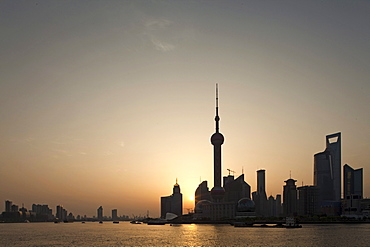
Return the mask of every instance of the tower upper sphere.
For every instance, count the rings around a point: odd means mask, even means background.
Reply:
[[[222,145],[224,142],[224,137],[221,133],[218,132],[214,133],[211,137],[211,141],[212,145]]]

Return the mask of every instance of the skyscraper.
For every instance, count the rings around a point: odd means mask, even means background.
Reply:
[[[363,168],[355,169],[346,164],[345,164],[343,168],[343,174],[344,172],[343,179],[343,185],[344,199],[351,195],[356,195],[361,197],[362,199],[363,195]]]
[[[240,176],[235,179],[234,180],[234,176],[228,176],[228,182],[224,185],[225,193],[224,197],[224,201],[229,202],[237,202],[242,198],[246,198],[250,199],[250,185],[244,181],[244,174],[241,174]]]
[[[12,211],[11,207],[12,209],[12,201],[6,200],[5,203],[5,212],[11,212]]]
[[[64,209],[62,205],[57,205],[56,208],[56,218],[60,220],[66,220],[67,218],[67,210]]]
[[[330,212],[322,212],[331,215],[338,215],[340,212],[341,186],[341,132],[329,135],[326,136],[326,149],[322,152],[318,153],[314,155],[314,185],[318,187],[319,191],[319,205],[322,209],[326,210],[330,209]]]
[[[211,142],[214,147],[214,186],[211,191],[211,195],[213,200],[216,201],[221,201],[225,193],[225,191],[223,187],[221,187],[221,146],[224,142],[224,138],[223,136],[219,131],[219,124],[220,118],[218,114],[218,86],[216,83],[216,107],[215,126],[216,124],[215,132],[211,137]]]
[[[201,182],[195,192],[195,206],[199,201],[204,200],[211,200],[210,195],[209,189],[208,188],[207,181],[203,181],[202,184]]]
[[[295,216],[297,213],[297,191],[295,183],[298,180],[291,179],[291,178],[283,182],[287,183],[285,184],[283,188],[283,205],[284,215],[287,216]]]
[[[317,187],[315,186],[302,186],[297,188],[298,194],[298,215],[301,216],[311,216],[318,215],[319,213],[319,204],[318,197],[319,191]]]
[[[363,168],[355,169],[346,164],[343,168],[343,189],[344,193],[343,210],[343,215],[351,217],[356,216],[354,217],[362,215],[361,203],[363,196]]]
[[[103,219],[103,208],[101,205],[97,210],[97,217],[99,221],[102,221]]]
[[[173,194],[169,196],[163,197],[161,197],[161,218],[166,218],[166,214],[168,213],[172,213],[178,215],[176,216],[181,216],[183,212],[182,203],[183,205],[182,195],[180,189],[180,187],[176,178],[176,183],[173,188]]]
[[[118,220],[117,209],[113,209],[112,212],[112,219],[113,221],[117,221]]]
[[[257,191],[253,193],[253,198],[255,205],[256,210],[256,214],[260,216],[267,216],[268,206],[267,201],[267,197],[265,189],[265,170],[262,169],[257,171]]]

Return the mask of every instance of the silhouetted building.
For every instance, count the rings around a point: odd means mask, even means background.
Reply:
[[[355,169],[346,164],[345,164],[343,168],[344,175],[343,176],[343,185],[344,199],[351,195],[357,195],[363,198],[363,168]]]
[[[265,170],[262,169],[257,171],[257,191],[252,193],[253,200],[255,204],[256,212],[257,216],[267,216],[268,214],[268,210],[267,197],[265,189]]]
[[[169,196],[165,197],[161,197],[161,218],[166,218],[166,214],[168,213],[172,213],[178,215],[176,216],[181,216],[183,212],[183,208],[182,205],[183,201],[182,199],[182,195],[180,191],[180,187],[176,179],[176,183],[173,188],[173,194]]]
[[[291,178],[283,182],[287,183],[285,184],[283,190],[283,205],[284,215],[287,216],[296,216],[297,214],[297,191],[295,183],[298,180],[291,179]]]
[[[36,215],[37,219],[50,220],[53,218],[52,211],[53,210],[49,208],[48,205],[33,204],[32,207],[32,213],[33,211]]]
[[[18,212],[19,210],[19,209],[18,205],[13,204],[12,206],[11,204],[11,212]]]
[[[298,192],[298,215],[301,216],[312,216],[320,214],[319,205],[319,192],[318,187],[314,186],[302,186],[297,188]]]
[[[11,209],[12,205],[12,201],[6,200],[5,203],[5,212],[11,212],[12,210]]]
[[[321,212],[330,215],[339,215],[340,212],[341,188],[341,132],[329,135],[326,136],[326,149],[322,152],[314,155],[314,185],[318,187],[319,191],[319,204]]]
[[[199,201],[206,200],[210,201],[211,199],[211,197],[209,189],[207,183],[207,181],[202,181],[204,182],[201,182],[195,192],[195,206]]]
[[[268,208],[267,216],[270,217],[275,217],[277,216],[276,207],[276,201],[272,195],[270,195],[267,202]]]
[[[97,210],[97,219],[100,221],[104,220],[103,219],[103,208],[101,205]]]
[[[70,221],[74,221],[75,217],[74,216],[71,212],[67,215],[67,220]]]
[[[276,195],[276,201],[275,199],[276,205],[276,213],[277,215],[275,216],[279,217],[282,216],[283,212],[282,205],[281,195],[279,194]]]
[[[57,205],[56,208],[56,218],[62,221],[67,219],[67,211],[64,209],[62,205]]]
[[[112,212],[112,219],[113,221],[117,221],[118,220],[117,209],[113,209]]]
[[[362,216],[361,202],[363,198],[363,168],[357,169],[356,170],[352,168],[346,164],[343,168],[343,187],[344,195],[343,206],[343,210],[342,215],[349,217],[358,217]]]
[[[230,176],[224,177],[224,181],[226,181],[226,183],[224,186],[225,193],[224,197],[224,201],[227,202],[234,202],[234,203],[238,202],[241,198],[246,198],[250,199],[250,185],[244,181],[244,174],[243,174],[238,177],[238,178],[234,180],[234,176]]]

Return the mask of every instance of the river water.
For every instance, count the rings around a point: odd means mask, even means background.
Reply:
[[[235,227],[228,225],[203,225],[187,224],[175,226],[162,225],[131,224],[127,222],[122,222],[115,224],[108,222],[101,224],[97,222],[87,222],[83,225],[80,221],[72,223],[8,223],[0,224],[0,246],[118,246],[370,246],[370,224],[335,224],[303,225],[303,228],[294,229],[251,227]]]

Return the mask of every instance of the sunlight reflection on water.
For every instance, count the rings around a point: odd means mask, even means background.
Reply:
[[[34,223],[0,224],[0,246],[116,246],[370,246],[370,225],[366,224],[350,225],[305,225],[300,229],[266,228],[235,228],[229,225],[178,225],[174,226],[166,225],[134,225],[124,221],[117,225],[107,221],[100,225],[96,222],[88,222],[84,224],[76,222],[73,223]]]

